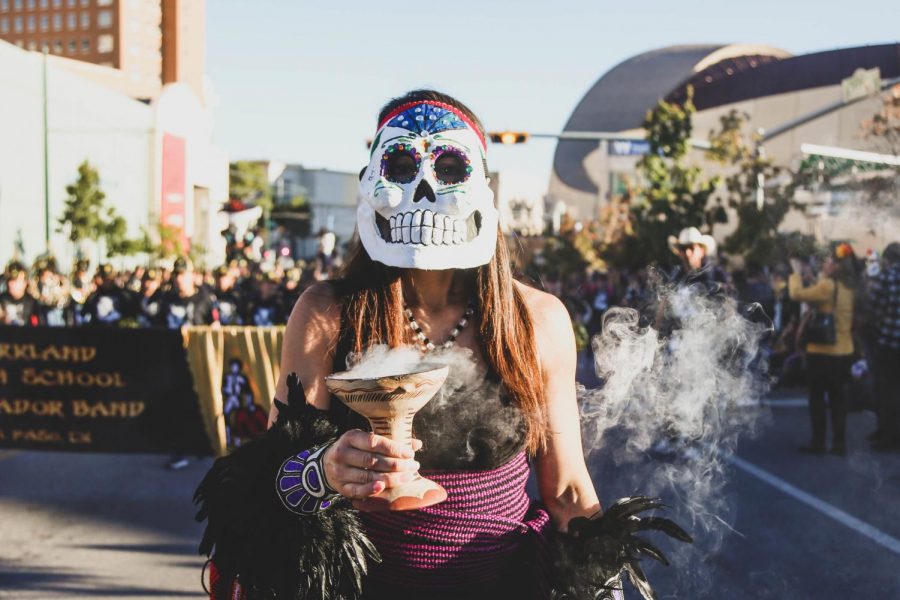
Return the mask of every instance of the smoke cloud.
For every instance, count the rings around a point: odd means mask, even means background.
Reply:
[[[718,549],[725,534],[729,531],[733,505],[725,494],[727,457],[733,453],[740,435],[752,433],[763,413],[759,401],[768,388],[765,362],[759,344],[771,327],[757,306],[741,307],[733,299],[710,293],[705,285],[676,286],[658,281],[654,281],[655,301],[643,312],[628,308],[612,308],[605,314],[602,333],[593,340],[596,370],[604,384],[597,390],[580,389],[584,448],[590,463],[603,463],[619,495],[640,493],[662,497],[674,510],[673,515],[696,539],[694,546],[676,545],[673,562],[681,580],[678,587],[683,591],[702,592],[701,560]]]

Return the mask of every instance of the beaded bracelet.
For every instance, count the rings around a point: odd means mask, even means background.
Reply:
[[[315,448],[305,450],[287,459],[280,468],[276,480],[276,491],[283,504],[288,510],[297,514],[307,515],[326,509],[332,505],[337,492],[329,486],[324,476],[324,467],[321,461],[325,451],[331,443]]]

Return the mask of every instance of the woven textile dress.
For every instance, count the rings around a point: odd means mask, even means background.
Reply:
[[[502,385],[489,376],[474,384],[447,392],[444,388],[415,416],[413,434],[424,443],[416,457],[423,475],[445,487],[449,498],[436,506],[410,511],[360,513],[369,536],[382,556],[382,563],[372,565],[364,590],[365,598],[496,598],[509,593],[521,598],[546,598],[548,575],[544,534],[550,526],[549,515],[528,497],[525,490],[530,470],[524,449],[526,427],[522,412],[504,395]],[[365,420],[333,398],[331,417],[343,429],[369,429]]]

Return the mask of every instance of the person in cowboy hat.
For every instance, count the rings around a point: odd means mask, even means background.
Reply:
[[[670,248],[681,260],[685,268],[689,271],[696,271],[702,269],[716,253],[717,246],[715,240],[711,235],[703,234],[695,227],[688,227],[681,230],[678,236],[669,236],[668,240]]]

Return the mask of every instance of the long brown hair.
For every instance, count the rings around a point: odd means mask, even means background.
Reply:
[[[510,256],[504,236],[498,231],[495,253],[488,264],[465,272],[476,292],[476,313],[479,325],[478,343],[484,357],[525,415],[527,426],[526,446],[533,455],[546,446],[546,403],[534,334],[532,319],[522,294],[515,286],[510,264]],[[342,337],[347,340],[346,349],[357,353],[374,344],[386,344],[394,348],[408,343],[408,328],[403,313],[402,270],[373,261],[356,236],[335,288],[342,300]],[[473,112],[456,99],[432,90],[415,90],[388,103],[381,111],[379,121],[394,108],[408,102],[431,100],[453,105],[469,117],[483,133],[483,127]]]

